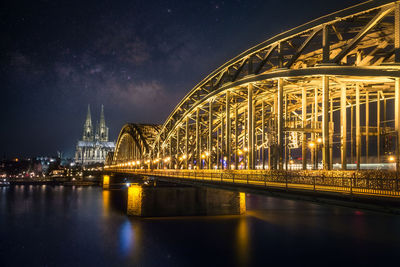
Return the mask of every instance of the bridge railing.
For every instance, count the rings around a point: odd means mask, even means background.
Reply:
[[[153,169],[109,168],[110,171],[143,175],[166,177],[196,180],[217,183],[225,183],[247,185],[262,187],[270,187],[303,190],[323,191],[330,192],[338,192],[342,193],[394,197],[400,197],[399,182],[399,177],[398,172],[382,170],[346,171],[306,170],[291,171],[271,170],[197,170]]]

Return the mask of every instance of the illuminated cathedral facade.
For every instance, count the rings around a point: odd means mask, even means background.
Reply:
[[[104,105],[101,106],[100,122],[96,124],[95,130],[92,123],[91,115],[90,106],[89,104],[86,119],[84,126],[82,140],[77,141],[75,156],[75,162],[84,166],[100,163],[104,163],[109,152],[114,152],[115,146],[115,142],[109,142],[109,130],[105,123],[104,110]]]

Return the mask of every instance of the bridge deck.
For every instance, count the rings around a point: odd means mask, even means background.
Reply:
[[[353,195],[363,195],[379,197],[400,198],[399,181],[397,173],[388,171],[287,171],[235,171],[183,170],[160,170],[119,168],[111,171],[113,172],[162,177],[200,181],[227,184],[254,186],[264,188],[289,189],[323,192],[332,192]]]

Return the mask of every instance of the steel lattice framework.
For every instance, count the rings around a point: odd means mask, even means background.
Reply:
[[[373,0],[325,16],[280,34],[246,51],[224,64],[205,78],[190,91],[175,108],[161,127],[151,126],[154,130],[143,136],[142,125],[128,124],[121,130],[113,160],[114,165],[127,164],[131,161],[140,162],[139,167],[160,168],[195,169],[286,169],[293,155],[299,154],[303,170],[309,165],[318,167],[318,150],[322,150],[322,165],[324,169],[332,169],[333,155],[340,154],[341,169],[346,169],[347,163],[354,163],[360,168],[363,148],[364,161],[382,162],[384,153],[399,153],[400,105],[400,2],[385,0]]]

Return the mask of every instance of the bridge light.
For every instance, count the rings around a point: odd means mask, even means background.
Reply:
[[[223,159],[224,159],[225,162],[227,159],[226,155]]]
[[[391,155],[391,157],[390,155],[388,159],[390,162],[394,162],[395,161],[395,157]]]
[[[139,160],[136,162],[138,166],[139,164],[140,166],[140,161]]]
[[[207,151],[206,150],[205,154],[208,158],[209,155],[209,152]]]
[[[237,153],[239,154],[237,155],[242,155],[244,153],[240,150],[239,149]]]
[[[201,158],[204,159],[205,159],[206,155],[205,154],[201,154]]]
[[[132,165],[131,162],[128,162],[128,165],[131,166]]]
[[[309,142],[308,146],[310,147],[308,148],[314,148],[315,147],[315,143],[313,142]]]
[[[187,157],[185,153],[182,157],[183,159],[187,159],[185,158]]]
[[[322,143],[322,138],[320,137],[318,138],[317,139],[317,143]]]
[[[245,146],[243,150],[246,152],[248,151],[248,148],[246,147]]]
[[[231,169],[235,169],[235,165],[233,164],[231,164]]]
[[[136,162],[133,161],[132,164],[134,167],[136,164]]]

